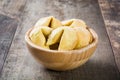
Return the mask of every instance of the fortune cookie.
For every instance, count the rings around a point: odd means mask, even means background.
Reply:
[[[69,27],[60,27],[58,28],[53,30],[49,36],[48,38],[47,45],[49,46],[54,44],[59,43],[58,48],[58,50],[70,50],[74,49],[77,43],[78,37],[77,36],[77,32],[73,29]]]
[[[86,23],[82,20],[78,19],[69,19],[71,20],[66,20],[62,22],[63,26],[76,27],[82,27],[86,28],[87,27]]]
[[[44,48],[48,48],[50,47],[46,46],[46,40],[47,36],[51,33],[52,29],[48,27],[44,26],[42,27],[34,27],[30,34],[30,38],[33,43]]]
[[[33,29],[30,34],[30,38],[33,43],[44,48],[55,50],[70,50],[79,49],[84,47],[88,45],[93,42],[93,37],[88,28],[86,24],[83,20],[77,19],[73,19],[62,21],[62,22],[52,16],[48,17],[47,17],[39,19],[39,20],[35,25]]]
[[[69,27],[68,27],[66,28],[65,28],[62,36],[60,42],[58,50],[73,50],[77,44],[78,40],[78,39],[76,31]]]
[[[53,30],[49,36],[46,44],[48,45],[52,45],[56,43],[60,42],[61,37],[63,33],[63,27],[59,27],[61,28],[57,28]]]
[[[56,29],[55,28],[62,26],[62,23],[57,19],[52,16],[48,17],[47,17],[39,19],[35,25],[35,27],[46,26]]]
[[[78,42],[76,48],[77,49],[87,46],[90,42],[91,40],[91,34],[86,28],[80,27],[75,27],[74,29],[76,30],[78,37]]]

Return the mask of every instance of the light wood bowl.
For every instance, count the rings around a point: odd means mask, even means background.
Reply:
[[[93,42],[87,46],[81,49],[67,51],[63,51],[51,50],[45,49],[32,43],[29,37],[29,33],[31,32],[32,28],[28,30],[25,35],[25,40],[27,44],[28,49],[34,58],[41,64],[45,67],[49,69],[55,70],[57,71],[61,71],[70,70],[78,67],[85,63],[91,56],[95,50],[98,42],[98,37],[96,33],[93,29],[88,28],[91,33],[93,36]]]

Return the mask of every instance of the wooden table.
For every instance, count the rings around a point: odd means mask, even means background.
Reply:
[[[118,0],[65,0],[0,0],[0,74],[0,80],[120,80],[120,28],[120,1]],[[98,33],[99,39],[99,43],[96,51],[94,54],[87,63],[80,67],[76,69],[68,71],[63,72],[59,72],[48,70],[44,68],[34,60],[32,56],[29,53],[25,45],[24,35],[27,30],[34,25],[37,20],[42,17],[49,16],[52,15],[61,20],[63,20],[73,18],[78,18],[82,19]]]

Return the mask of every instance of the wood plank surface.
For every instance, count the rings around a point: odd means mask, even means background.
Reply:
[[[95,0],[28,0],[25,4],[22,14],[21,16],[20,14],[20,23],[9,51],[7,58],[5,62],[0,80],[81,80],[120,80],[120,75],[114,60],[114,58],[109,40],[104,24],[97,1]],[[49,16],[52,15],[61,20],[63,20],[73,18],[78,18],[82,19],[98,33],[99,38],[99,42],[97,50],[87,63],[80,67],[74,70],[67,71],[63,72],[58,72],[45,69],[42,65],[38,64],[33,58],[28,51],[25,45],[24,36],[26,31],[35,24],[36,21],[41,17]]]
[[[112,47],[114,54],[117,65],[119,69],[120,72],[120,1],[118,0],[99,0],[99,4],[101,8],[101,10],[103,17],[106,27],[108,35],[109,36]]]
[[[12,41],[17,27],[17,21],[14,19],[7,16],[3,15],[0,14],[0,73],[1,71],[3,66],[8,52]]]
[[[23,11],[24,7],[26,3],[26,0],[0,0],[0,13],[6,14],[7,15],[11,17],[16,17],[14,18],[20,19],[18,17],[20,16]]]
[[[24,8],[26,1],[27,0],[18,0],[20,1],[14,0],[0,0],[0,74],[2,69],[2,68],[4,64],[7,54],[9,51],[9,49],[10,47],[15,33],[20,19],[20,16]]]

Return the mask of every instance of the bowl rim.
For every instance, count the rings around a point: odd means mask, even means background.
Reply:
[[[81,52],[85,51],[90,48],[95,46],[96,44],[97,46],[98,40],[98,36],[96,32],[91,28],[88,27],[87,29],[89,30],[93,37],[93,42],[88,45],[85,47],[79,49],[71,50],[60,50],[62,51],[56,50],[51,50],[43,48],[35,44],[30,40],[29,35],[33,28],[33,27],[29,29],[25,34],[25,39],[26,43],[32,47],[37,49],[40,50],[48,52],[54,53],[58,52],[56,53],[60,52],[58,53],[70,53],[78,51]]]

